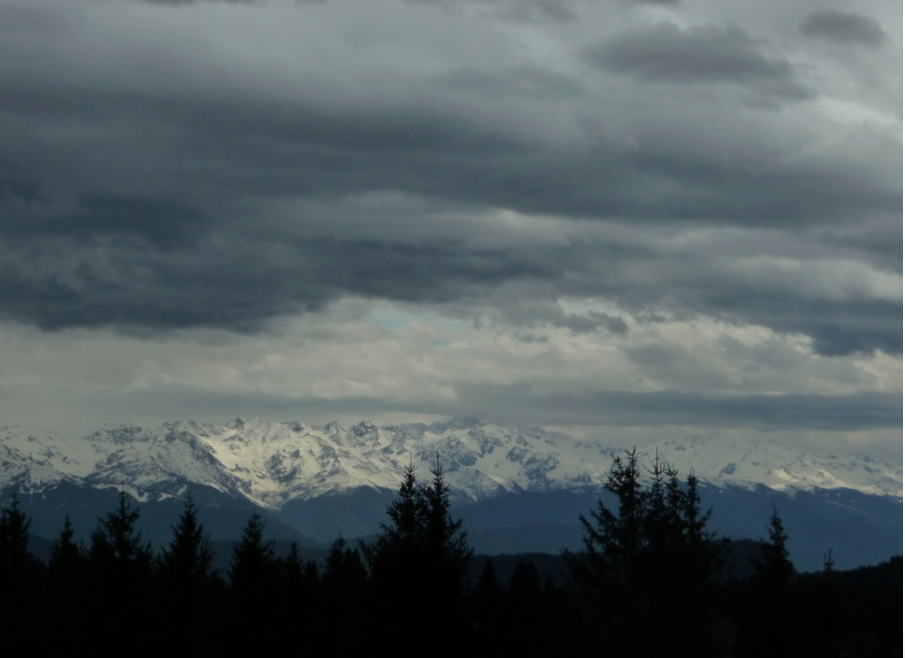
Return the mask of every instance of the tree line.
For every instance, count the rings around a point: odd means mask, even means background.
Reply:
[[[226,574],[212,569],[213,551],[191,496],[187,498],[169,544],[155,552],[138,530],[139,509],[122,490],[116,508],[99,521],[86,544],[78,542],[68,517],[44,564],[28,550],[29,521],[14,496],[0,516],[0,629],[7,638],[28,634],[35,649],[64,650],[87,645],[98,651],[170,651],[175,646],[204,652],[267,651],[329,645],[342,655],[368,651],[384,643],[442,654],[557,656],[659,656],[680,648],[704,656],[850,656],[901,655],[901,557],[864,573],[835,572],[829,553],[822,574],[796,574],[786,548],[787,536],[778,512],[773,508],[751,577],[741,580],[721,576],[727,542],[708,528],[710,512],[702,509],[694,472],[681,481],[676,470],[656,459],[649,468],[641,468],[635,450],[615,459],[604,486],[617,500],[612,509],[601,500],[588,516],[580,515],[584,550],[563,553],[564,580],[541,579],[531,561],[520,561],[506,584],[498,581],[492,559],[487,559],[476,582],[468,582],[468,568],[473,556],[464,527],[450,515],[449,489],[438,460],[427,482],[419,482],[410,464],[376,540],[352,545],[337,538],[322,563],[303,561],[294,542],[286,556],[277,557],[261,516],[253,512],[235,548]]]

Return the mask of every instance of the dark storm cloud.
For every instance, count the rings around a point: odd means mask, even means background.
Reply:
[[[868,17],[856,13],[844,12],[832,10],[822,10],[810,14],[800,25],[801,32],[807,36],[822,38],[842,43],[863,44],[871,46],[877,46],[885,42],[886,36],[879,23]]]
[[[884,268],[902,269],[888,226],[901,228],[901,152],[885,132],[861,129],[857,146],[809,155],[808,142],[796,143],[794,157],[764,118],[735,115],[741,108],[685,99],[670,105],[668,122],[645,94],[658,85],[637,85],[600,95],[591,82],[534,64],[477,67],[456,62],[411,86],[419,93],[381,92],[381,80],[367,81],[381,102],[331,102],[329,62],[318,76],[288,79],[276,91],[232,72],[228,61],[201,62],[197,70],[231,71],[213,79],[192,73],[191,58],[144,57],[127,66],[124,78],[69,62],[80,50],[55,50],[74,27],[46,5],[32,11],[12,5],[29,38],[0,23],[0,57],[21,65],[0,67],[0,137],[0,317],[48,328],[95,326],[172,328],[209,325],[253,332],[282,314],[316,310],[345,295],[480,308],[517,291],[504,319],[530,330],[556,325],[579,333],[601,330],[618,336],[629,331],[625,318],[595,312],[580,315],[551,310],[560,295],[605,296],[642,318],[658,305],[669,311],[757,324],[812,336],[817,351],[828,354],[901,349],[900,304],[890,301],[814,301],[802,294],[745,287],[745,275],[697,276],[718,253],[673,253],[638,242],[581,237],[532,247],[513,229],[501,243],[483,247],[481,226],[453,219],[427,220],[432,212],[482,213],[502,209],[557,216],[565,235],[571,219],[626,226],[643,237],[650,231],[708,226],[775,227],[783,234],[768,251],[808,240],[808,231],[838,229],[835,238],[813,239],[814,251],[847,249],[863,261],[884,250]],[[738,87],[778,99],[794,100],[807,94],[791,65],[737,27],[680,28],[665,24],[613,36],[588,54],[594,65],[625,74],[616,78]],[[358,196],[389,191],[425,199],[430,208],[399,212],[379,235],[349,209]],[[632,133],[557,139],[540,130],[561,120],[564,132],[576,130],[587,103],[604,124],[640,109]],[[875,217],[880,230],[848,236],[843,229]],[[567,120],[549,118],[548,111],[576,103]],[[281,201],[291,206],[280,214],[271,209]]]
[[[805,297],[795,288],[804,274],[789,271],[787,287],[780,281],[769,291],[759,290],[745,275],[695,268],[693,253],[685,264],[654,249],[607,244],[539,248],[527,245],[483,249],[462,240],[339,239],[275,233],[265,226],[257,237],[253,225],[227,237],[213,230],[194,237],[194,242],[158,243],[128,235],[89,238],[27,236],[5,241],[0,291],[2,317],[54,329],[68,326],[223,327],[241,331],[258,331],[268,319],[284,314],[316,310],[347,294],[414,303],[495,305],[507,324],[532,330],[532,339],[544,339],[533,330],[552,325],[581,334],[598,330],[624,336],[629,329],[623,317],[595,311],[582,314],[564,312],[554,300],[559,295],[602,297],[613,300],[643,322],[652,308],[680,309],[688,317],[714,317],[734,323],[755,323],[778,331],[809,335],[818,354],[836,355],[879,350],[896,355],[902,351],[901,304],[892,301],[822,300]],[[650,281],[669,282],[651,287]]]
[[[558,272],[521,254],[497,250],[468,250],[455,243],[421,243],[411,245],[374,241],[337,241],[326,238],[305,238],[296,243],[257,241],[213,235],[192,246],[163,248],[133,238],[101,238],[80,242],[69,240],[44,241],[39,245],[26,240],[7,245],[0,270],[0,318],[18,320],[50,330],[70,326],[220,327],[241,331],[258,331],[266,320],[287,313],[311,311],[347,294],[411,302],[446,302],[483,294],[485,289],[515,278],[552,277]]]
[[[778,331],[798,333],[812,337],[812,348],[816,353],[828,356],[838,356],[856,353],[869,354],[875,350],[893,354],[901,355],[903,342],[902,325],[902,303],[879,301],[852,301],[838,302],[797,300],[791,297],[784,300],[762,298],[739,299],[734,302],[739,307],[737,312],[726,315],[773,328]]]
[[[330,112],[298,102],[189,97],[41,87],[10,80],[11,102],[0,118],[0,128],[8,138],[0,159],[3,187],[15,194],[20,190],[99,199],[136,196],[159,190],[156,203],[167,204],[184,214],[199,201],[195,188],[225,195],[352,194],[378,189],[392,189],[475,204],[513,208],[524,212],[612,218],[715,220],[719,222],[797,224],[846,218],[854,211],[895,212],[901,202],[898,189],[886,181],[902,163],[892,160],[886,176],[820,161],[819,167],[794,166],[770,151],[728,159],[724,150],[703,148],[693,133],[684,138],[641,135],[634,145],[590,144],[585,149],[545,147],[504,129],[438,107],[410,105],[385,109],[359,108]],[[458,72],[450,79],[473,85],[487,77]],[[545,85],[568,83],[531,71],[531,81],[543,78]],[[80,231],[90,232],[94,215],[80,216]],[[47,142],[47,131],[59,133],[60,140]],[[877,154],[883,157],[888,148],[878,143]],[[204,213],[194,212],[197,221],[203,221]],[[175,213],[160,213],[164,222]]]
[[[740,27],[731,25],[725,27],[706,25],[683,29],[674,24],[666,22],[635,31],[620,34],[589,50],[586,55],[589,62],[600,67],[655,82],[717,84],[744,87],[763,95],[790,101],[801,101],[812,97],[813,93],[798,80],[794,68],[787,60],[767,56],[761,50],[758,43]]]

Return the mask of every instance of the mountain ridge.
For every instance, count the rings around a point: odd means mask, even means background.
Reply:
[[[535,427],[504,427],[461,418],[430,424],[417,423],[378,426],[367,420],[349,426],[336,421],[320,426],[295,421],[281,422],[237,417],[221,425],[186,419],[156,426],[121,424],[107,426],[82,437],[66,438],[54,433],[39,433],[20,426],[0,426],[0,489],[15,486],[31,493],[63,481],[83,483],[95,487],[124,487],[138,500],[178,494],[179,484],[201,484],[276,511],[295,499],[305,500],[364,487],[395,490],[409,461],[425,474],[439,459],[456,502],[476,502],[505,493],[547,491],[599,486],[605,481],[613,459],[623,451]],[[719,441],[694,437],[667,439],[655,447],[638,450],[639,462],[648,466],[656,457],[678,469],[682,477],[692,468],[702,484],[750,488],[760,484],[776,491],[847,488],[867,494],[902,499],[902,465],[863,456],[795,450],[774,442]]]
[[[0,427],[0,498],[17,492],[39,535],[54,537],[67,514],[85,533],[103,517],[121,488],[141,503],[144,530],[158,543],[166,542],[186,495],[191,494],[199,504],[199,512],[217,539],[236,539],[253,510],[263,512],[275,534],[309,545],[377,533],[410,460],[423,480],[439,460],[450,489],[454,516],[463,519],[473,546],[486,553],[581,549],[579,517],[602,500],[615,503],[603,486],[613,461],[622,451],[535,427],[505,427],[459,418],[432,424],[414,423],[379,427],[370,421],[320,426],[294,421],[280,423],[239,417],[222,424],[185,420],[154,426],[118,423],[75,438],[14,426]],[[900,553],[902,530],[902,465],[848,454],[804,452],[772,442],[717,441],[693,437],[673,438],[637,451],[640,468],[649,468],[656,457],[675,466],[681,478],[694,468],[704,508],[712,508],[711,528],[727,537],[757,539],[774,504],[787,522],[793,559],[801,568],[820,569],[822,556],[831,547],[841,567],[871,564]]]

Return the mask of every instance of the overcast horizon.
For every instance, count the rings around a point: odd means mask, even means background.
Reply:
[[[638,0],[0,0],[0,425],[18,424],[79,435],[111,423],[263,417],[274,421],[399,423],[465,416],[508,425],[539,425],[612,446],[646,445],[675,435],[775,440],[804,448],[902,459],[902,2]]]

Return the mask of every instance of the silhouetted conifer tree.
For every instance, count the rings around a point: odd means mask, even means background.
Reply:
[[[131,504],[129,495],[122,489],[118,497],[118,505],[116,510],[107,514],[100,522],[97,530],[92,535],[91,551],[95,557],[110,561],[108,567],[113,570],[114,578],[132,579],[149,575],[151,569],[153,554],[150,544],[143,542],[137,523],[140,516],[139,508]]]
[[[440,626],[452,626],[461,621],[466,570],[472,553],[460,521],[454,521],[450,514],[449,488],[443,476],[438,457],[436,468],[431,469],[432,481],[427,485],[418,485],[414,467],[410,465],[405,471],[397,499],[386,508],[390,523],[381,525],[382,532],[372,544],[359,544],[370,574],[375,597],[390,604],[383,612],[394,611],[409,619],[419,633],[437,632]]]
[[[279,594],[278,581],[279,569],[274,553],[274,542],[264,540],[265,525],[260,514],[256,510],[247,522],[239,542],[234,547],[229,574],[233,604],[232,611],[233,619],[229,631],[233,646],[243,652],[275,650],[279,645],[277,637],[266,629],[273,616],[268,609],[277,599]]]
[[[788,587],[791,582],[794,570],[786,544],[788,536],[784,529],[783,523],[774,503],[772,514],[767,526],[768,532],[768,538],[761,541],[759,558],[755,560],[754,566],[762,586],[772,591],[777,595],[781,595]]]
[[[339,537],[332,543],[325,561],[323,573],[319,587],[319,598],[320,602],[318,631],[327,637],[343,636],[345,648],[350,655],[360,652],[366,652],[371,646],[369,638],[375,633],[386,630],[385,622],[390,622],[387,616],[391,611],[395,600],[388,598],[371,599],[369,595],[367,573],[358,550],[351,548],[343,538]],[[347,632],[349,619],[356,619],[356,632],[351,634]]]
[[[86,559],[82,547],[74,542],[74,531],[68,513],[65,517],[62,530],[51,546],[49,562],[47,568],[49,585],[55,590],[58,598],[64,599],[67,605],[73,605],[79,596],[80,590],[85,584],[85,563]]]
[[[193,497],[189,493],[184,502],[184,507],[177,524],[171,527],[173,536],[169,544],[162,549],[160,564],[161,584],[165,591],[161,598],[166,601],[163,612],[167,619],[167,628],[176,643],[183,646],[200,648],[201,629],[204,624],[204,617],[210,608],[208,597],[211,561],[213,557],[208,536],[198,518]]]
[[[423,532],[426,540],[426,565],[433,573],[435,594],[442,593],[444,598],[457,605],[463,594],[467,570],[473,551],[468,545],[466,532],[462,527],[462,520],[453,520],[450,512],[449,487],[444,478],[438,455],[436,467],[430,470],[433,478],[430,484],[422,489],[424,508]]]
[[[616,496],[617,506],[615,513],[601,499],[589,519],[580,515],[585,551],[577,555],[566,553],[572,584],[590,635],[588,643],[606,642],[616,655],[632,655],[637,639],[650,624],[661,630],[648,638],[642,649],[645,654],[654,655],[666,650],[673,641],[703,652],[709,649],[712,606],[710,594],[721,547],[706,529],[709,512],[701,512],[696,478],[690,473],[684,487],[679,483],[676,471],[656,457],[647,486],[642,480],[635,449],[615,458],[604,488]]]
[[[88,574],[89,588],[87,605],[96,611],[102,610],[106,616],[104,623],[110,630],[97,639],[100,653],[113,652],[124,642],[138,636],[140,626],[157,608],[156,599],[152,594],[152,577],[153,555],[150,545],[143,541],[137,525],[140,514],[138,507],[133,505],[125,490],[120,490],[116,509],[101,519],[91,537],[88,552]],[[148,642],[155,642],[160,638],[153,636]]]
[[[5,637],[26,636],[33,630],[36,621],[34,613],[38,602],[38,589],[41,573],[41,565],[29,551],[29,532],[31,521],[20,509],[18,497],[14,494],[9,505],[0,514],[0,630],[6,631]]]
[[[184,507],[177,525],[172,526],[173,539],[162,551],[162,568],[171,585],[189,597],[208,579],[212,557],[209,535],[205,532],[197,517],[197,509],[190,493],[185,500]]]
[[[0,514],[0,587],[10,585],[30,575],[37,565],[34,557],[29,551],[29,531],[31,522],[20,509],[17,495],[13,494],[10,504]]]
[[[233,589],[241,599],[250,598],[256,600],[266,586],[273,575],[275,566],[274,547],[272,542],[266,542],[263,537],[265,525],[259,513],[255,510],[244,529],[239,542],[234,548],[229,575],[231,584]]]
[[[64,573],[71,573],[82,566],[83,558],[83,552],[79,545],[74,542],[74,531],[68,513],[64,519],[64,525],[59,535],[51,546],[50,555],[48,566],[51,571],[58,571]]]
[[[743,644],[749,655],[762,655],[765,650],[776,656],[802,655],[795,647],[793,627],[801,617],[800,610],[796,611],[793,599],[792,585],[794,570],[786,544],[788,537],[779,514],[774,503],[767,527],[768,537],[760,542],[760,554],[753,562],[755,573],[752,583],[751,592],[753,596],[750,614],[743,620],[745,629]]]

